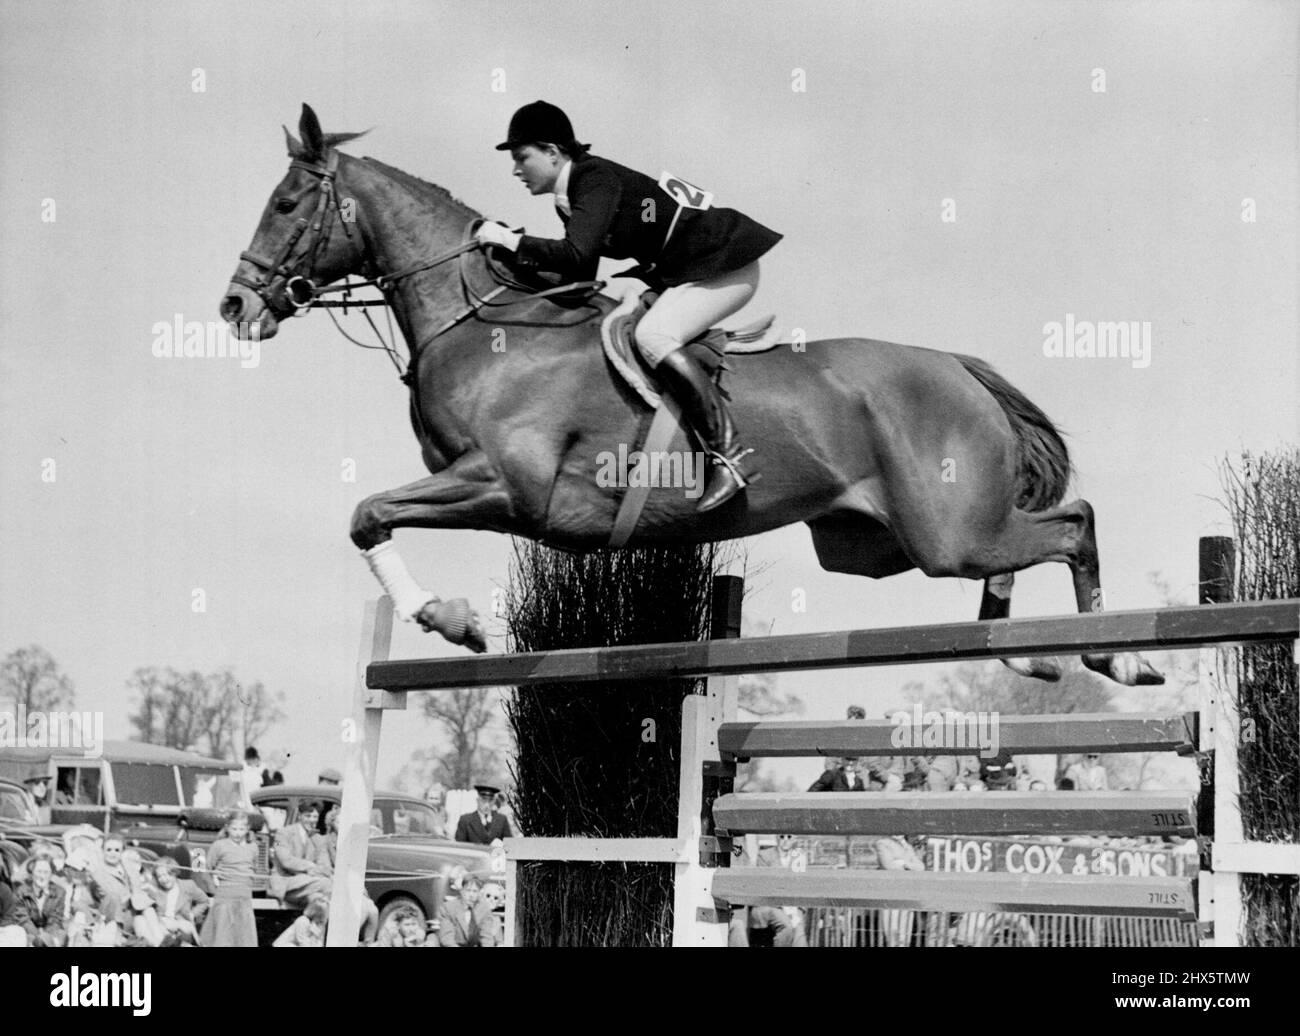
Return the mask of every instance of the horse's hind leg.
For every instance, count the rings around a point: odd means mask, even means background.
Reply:
[[[1065,562],[1071,568],[1078,611],[1084,614],[1103,610],[1093,509],[1085,500],[1078,501],[1040,512],[1013,511],[1013,520],[1008,523],[995,548],[997,570],[1011,572],[1047,561]],[[1137,653],[1087,654],[1082,659],[1086,667],[1125,685],[1163,684],[1165,678]]]
[[[1014,573],[1008,572],[987,577],[985,581],[978,618],[982,620],[1010,618],[1011,595],[1014,584]],[[1000,659],[1007,667],[1022,676],[1049,681],[1059,680],[1062,670],[1056,660],[1046,657],[1008,657]]]

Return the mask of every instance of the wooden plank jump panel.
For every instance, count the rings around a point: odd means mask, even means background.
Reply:
[[[563,683],[591,683],[906,664],[940,661],[1129,650],[1193,648],[1209,644],[1247,643],[1300,638],[1300,600],[1285,600],[1021,619],[1005,619],[911,627],[634,646],[560,650],[546,652],[373,662],[367,669],[367,687],[392,691],[405,691]]]
[[[959,722],[946,725],[944,744],[899,744],[894,734],[900,729],[888,720],[871,721],[775,721],[723,723],[719,729],[719,750],[736,758],[775,757],[837,757],[923,755],[977,755],[981,750],[973,728]],[[1189,752],[1194,750],[1194,715],[1122,714],[1109,713],[999,718],[996,746],[1016,754],[1039,754],[1099,752]],[[943,713],[922,713],[924,733],[927,715],[942,717]]]
[[[1093,915],[1162,917],[1191,922],[1197,918],[1192,878],[1141,878],[1114,876],[1103,879],[1090,875],[1035,876],[998,873],[953,874],[895,870],[815,870],[797,874],[781,867],[720,868],[713,877],[712,895],[732,906],[777,906],[911,909],[967,913],[986,912],[1045,913],[1049,912]]]
[[[718,829],[732,834],[753,833],[812,835],[1101,835],[1121,837],[1172,835],[1191,837],[1196,833],[1193,795],[1183,792],[1071,792],[858,792],[727,794],[714,801],[713,818]]]

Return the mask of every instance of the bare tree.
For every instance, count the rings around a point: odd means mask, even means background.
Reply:
[[[489,688],[451,690],[425,696],[423,707],[425,716],[437,724],[450,744],[450,749],[437,760],[428,752],[419,760],[411,758],[417,769],[423,764],[422,776],[441,782],[451,788],[466,788],[503,768],[500,753],[486,742],[499,708],[496,692]]]
[[[135,710],[128,718],[135,731],[135,739],[184,750],[198,751],[215,758],[234,759],[240,742],[245,747],[264,734],[283,717],[283,694],[269,694],[262,683],[242,684],[228,667],[206,676],[194,671],[182,673],[170,668],[149,667],[136,670],[127,684],[140,695]]]
[[[72,707],[75,697],[74,685],[67,676],[59,672],[58,664],[45,649],[37,645],[11,651],[0,666],[0,697],[10,698],[16,707],[22,705],[29,711],[52,711]]]

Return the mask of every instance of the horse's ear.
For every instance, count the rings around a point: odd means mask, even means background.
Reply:
[[[282,127],[285,133],[287,149],[289,157],[293,159],[297,159],[301,157],[303,149],[301,142],[285,127]]]
[[[302,107],[299,129],[302,139],[303,146],[306,153],[303,157],[310,159],[317,159],[323,156],[325,149],[322,130],[317,116],[310,106],[304,103]]]

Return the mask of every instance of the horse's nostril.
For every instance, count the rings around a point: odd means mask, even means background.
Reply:
[[[220,307],[220,314],[227,323],[234,323],[239,321],[243,313],[244,305],[243,301],[239,296],[229,295],[224,298]]]

